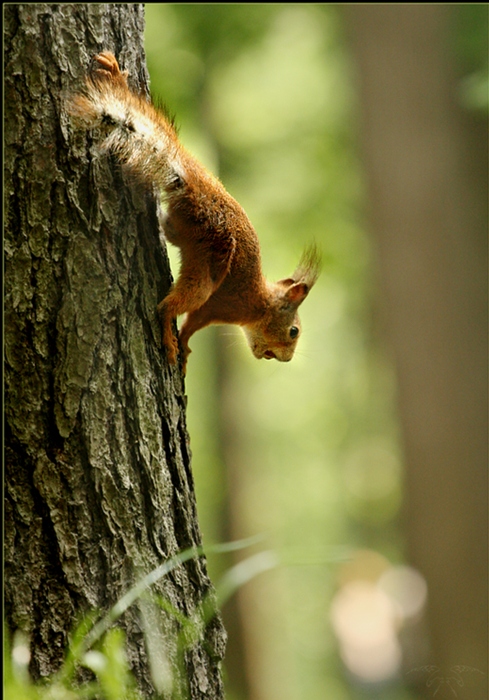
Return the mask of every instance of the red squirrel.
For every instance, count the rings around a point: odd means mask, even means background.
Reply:
[[[211,324],[237,324],[243,328],[252,352],[256,358],[276,359],[285,363],[292,359],[301,328],[297,310],[318,278],[320,261],[316,246],[311,246],[305,251],[297,268],[291,277],[272,283],[262,274],[259,242],[256,233],[243,209],[227,192],[219,180],[185,150],[180,143],[173,123],[144,97],[129,90],[126,71],[122,72],[114,55],[108,51],[95,56],[84,89],[69,102],[69,112],[78,124],[87,129],[100,128],[106,134],[100,150],[112,153],[143,181],[162,189],[168,206],[164,228],[165,238],[180,249],[181,267],[177,281],[157,307],[162,325],[162,338],[169,363],[176,364],[179,347],[173,328],[176,317],[185,313],[186,317],[179,333],[183,371],[190,351],[188,341],[196,331]]]

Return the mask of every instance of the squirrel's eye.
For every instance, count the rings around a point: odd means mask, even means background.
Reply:
[[[298,337],[299,331],[298,327],[294,326],[292,326],[289,331],[289,335],[291,339],[294,339]]]

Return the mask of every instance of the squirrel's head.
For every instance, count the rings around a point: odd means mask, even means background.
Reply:
[[[304,251],[299,264],[292,276],[274,283],[267,282],[269,303],[264,315],[259,321],[243,326],[244,331],[253,354],[258,359],[276,359],[282,362],[287,362],[292,359],[301,331],[301,326],[297,310],[308,294],[318,277],[320,268],[320,255],[315,245],[312,245]]]

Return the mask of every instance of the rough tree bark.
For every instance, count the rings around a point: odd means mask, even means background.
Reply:
[[[74,131],[63,108],[65,98],[80,86],[92,55],[103,49],[113,50],[137,87],[148,88],[142,43],[144,22],[142,4],[20,4],[5,6],[5,209],[6,213],[5,340],[6,479],[5,496],[5,608],[9,628],[28,632],[31,642],[31,673],[35,679],[53,673],[60,665],[75,619],[86,610],[110,608],[134,581],[177,552],[200,543],[186,426],[184,386],[179,369],[168,367],[162,354],[156,307],[171,283],[167,256],[159,240],[156,197],[128,181],[123,171],[106,157],[97,157],[89,137]],[[220,664],[226,637],[218,618],[214,619],[185,660],[191,698],[222,698]],[[203,558],[191,560],[160,581],[155,589],[188,617],[211,588]],[[127,634],[127,658],[146,697],[153,693],[141,612],[136,604],[120,620]]]
[[[462,110],[458,97],[453,45],[457,6],[439,5],[356,5],[348,6],[346,13],[358,62],[362,97],[364,144],[374,232],[377,239],[387,333],[395,353],[398,368],[400,404],[407,463],[407,538],[412,562],[425,575],[429,589],[428,615],[431,634],[432,661],[449,680],[454,668],[463,669],[464,697],[480,700],[487,698],[487,177],[487,118]],[[433,687],[423,689],[432,698]]]

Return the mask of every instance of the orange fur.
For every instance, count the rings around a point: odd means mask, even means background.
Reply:
[[[188,342],[193,333],[210,324],[236,324],[242,326],[255,357],[288,361],[292,358],[300,332],[300,323],[297,310],[316,280],[319,272],[319,256],[314,246],[308,249],[292,277],[271,284],[262,274],[258,238],[244,210],[227,192],[221,183],[181,146],[171,121],[149,102],[129,89],[126,72],[121,72],[114,54],[105,52],[96,56],[84,91],[73,98],[68,109],[78,123],[86,128],[101,127],[107,134],[101,148],[112,152],[144,181],[159,186],[164,193],[168,206],[164,227],[166,238],[181,250],[181,267],[178,279],[168,294],[157,307],[162,324],[163,343],[170,363],[176,363],[179,347],[173,331],[173,323],[177,316],[185,313],[186,317],[179,334],[184,368],[190,351]]]

